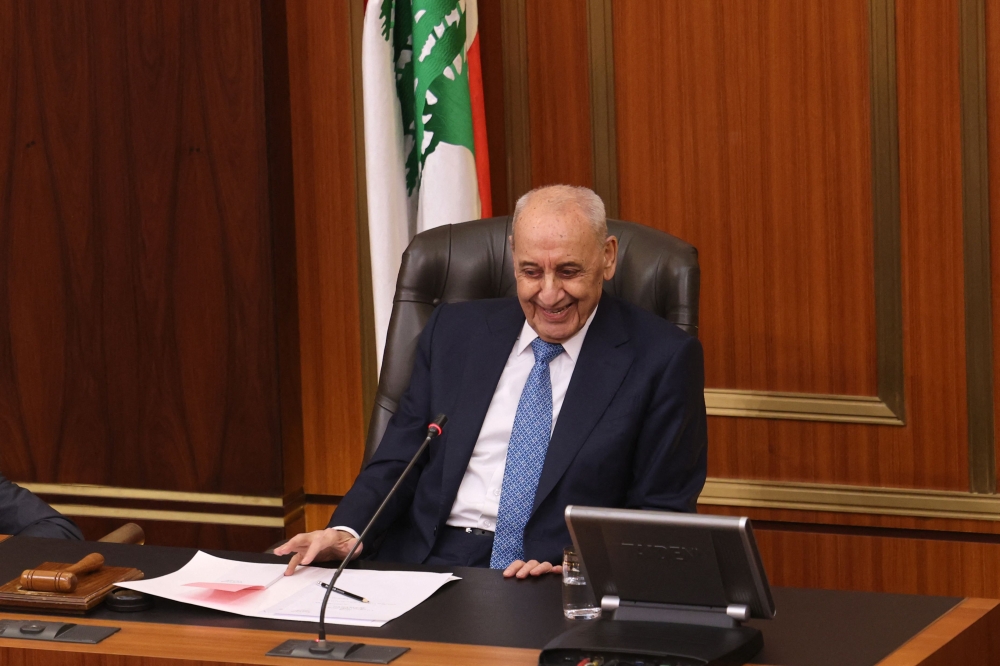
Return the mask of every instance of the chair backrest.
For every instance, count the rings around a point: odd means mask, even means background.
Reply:
[[[409,383],[418,338],[435,307],[442,303],[511,296],[517,293],[508,238],[511,231],[511,217],[495,217],[486,219],[435,228],[416,235],[403,255],[387,336],[377,393],[370,420],[364,460],[368,461],[380,442],[387,425]],[[604,291],[667,319],[692,335],[697,336],[700,275],[696,249],[691,245],[664,232],[635,223],[608,219],[609,233],[619,239],[618,263],[615,276],[604,284]]]

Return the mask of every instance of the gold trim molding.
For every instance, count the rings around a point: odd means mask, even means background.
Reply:
[[[970,490],[979,493],[996,493],[996,478],[994,419],[991,247],[989,205],[986,57],[986,9],[984,0],[960,0],[959,5],[959,75],[961,113],[963,252],[969,478]]]
[[[608,218],[617,218],[619,213],[617,164],[613,24],[613,12],[611,0],[587,0],[587,22],[590,86],[593,188],[604,202]]]
[[[302,513],[302,508],[286,517],[277,517],[161,510],[105,507],[71,504],[52,504],[54,509],[68,516],[115,518],[133,520],[167,521],[172,522],[282,528]]]
[[[708,416],[783,419],[829,422],[840,422],[901,426],[905,424],[879,397],[773,392],[727,389],[705,389],[705,398]]]
[[[723,506],[899,516],[946,519],[1000,521],[1000,497],[953,491],[922,490],[823,484],[736,480],[719,478],[708,478],[698,504]]]
[[[527,0],[502,0],[500,7],[502,52],[504,79],[504,113],[507,166],[508,207],[512,214],[517,199],[532,188],[530,130],[529,86],[527,32]]]
[[[163,501],[262,507],[283,507],[283,499],[279,497],[250,496],[230,494],[206,493],[114,487],[99,485],[25,482],[18,482],[18,485],[37,494],[77,497],[106,498]]]

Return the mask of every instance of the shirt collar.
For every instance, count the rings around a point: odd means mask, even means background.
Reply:
[[[598,308],[595,307],[588,319],[580,330],[569,339],[562,344],[565,354],[575,363],[578,359],[587,332],[596,314]],[[539,337],[537,333],[526,319],[518,339],[515,344],[518,356],[522,353],[529,347],[533,340]]]

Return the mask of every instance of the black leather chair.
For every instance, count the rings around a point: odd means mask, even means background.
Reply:
[[[403,256],[395,293],[378,388],[370,420],[364,460],[368,461],[379,445],[388,423],[409,383],[418,338],[435,307],[439,304],[516,295],[516,288],[508,239],[511,229],[511,217],[495,217],[461,224],[443,226],[423,232],[414,237]],[[696,248],[680,239],[655,229],[630,222],[608,219],[609,232],[619,239],[618,265],[614,278],[604,284],[604,290],[667,319],[692,335],[697,336],[700,275]]]

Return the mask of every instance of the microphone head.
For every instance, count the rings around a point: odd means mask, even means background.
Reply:
[[[445,414],[438,414],[432,423],[428,424],[428,436],[440,436],[443,431],[443,427],[448,420]]]

